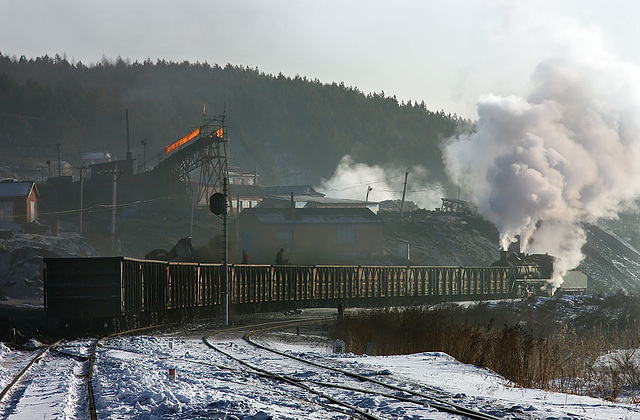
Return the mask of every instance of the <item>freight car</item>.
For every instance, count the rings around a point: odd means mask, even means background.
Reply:
[[[96,258],[45,258],[44,281],[45,306],[48,316],[57,320],[62,326],[86,331],[100,329],[119,330],[183,320],[214,316],[220,311],[223,265],[142,260],[123,257],[100,257]],[[391,266],[310,266],[229,265],[229,300],[236,311],[266,311],[287,308],[328,306],[333,308],[339,304],[371,306],[377,305],[513,298],[520,294],[516,276],[518,272],[513,266],[469,267]],[[536,267],[528,267],[529,272],[533,273]]]

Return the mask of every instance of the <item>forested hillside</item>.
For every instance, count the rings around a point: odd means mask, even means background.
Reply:
[[[131,62],[122,59],[108,60],[87,66],[80,62],[72,63],[59,56],[30,59],[5,56],[0,53],[0,140],[4,157],[34,155],[56,157],[56,144],[62,144],[63,159],[75,163],[82,152],[106,150],[123,159],[126,149],[125,109],[129,112],[131,148],[135,158],[143,153],[142,140],[146,141],[145,153],[148,161],[164,147],[202,123],[204,103],[208,118],[225,113],[233,162],[249,170],[257,169],[264,183],[314,183],[322,177],[329,177],[343,155],[351,154],[356,161],[370,164],[422,165],[428,169],[431,181],[445,181],[439,144],[444,139],[469,128],[471,122],[441,111],[433,112],[423,103],[401,103],[383,93],[365,94],[355,88],[336,83],[326,84],[299,75],[294,78],[264,74],[257,69],[201,63],[155,61]]]

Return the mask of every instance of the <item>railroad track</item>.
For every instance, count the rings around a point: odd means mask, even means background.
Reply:
[[[263,405],[263,410],[272,411],[277,419],[280,407],[284,417],[319,419],[333,418],[337,414],[343,419],[351,416],[351,412],[315,399],[298,395],[292,395],[288,390],[281,387],[273,387],[273,376],[254,371],[243,370],[222,364],[208,357],[199,357],[202,345],[201,340],[185,340],[181,337],[164,341],[161,350],[154,353],[144,350],[132,343],[137,337],[126,338],[121,337],[115,340],[107,339],[100,347],[100,362],[103,370],[108,371],[104,364],[117,363],[129,366],[132,371],[138,368],[137,363],[156,373],[168,366],[176,366],[177,376],[182,378],[174,382],[163,380],[152,385],[153,391],[145,390],[146,394],[172,394],[185,383],[191,383],[195,376],[202,387],[198,393],[208,395],[206,406],[185,404],[180,410],[192,410],[196,413],[193,418],[224,416],[239,413],[238,418],[261,412],[261,394],[266,390],[265,394],[269,402]],[[107,400],[123,390],[112,389],[118,382],[101,374],[102,384],[97,387],[101,392],[101,406],[111,405]],[[107,410],[101,414],[117,417],[131,408],[119,408]],[[190,355],[184,341],[190,342],[200,347],[200,351]],[[172,411],[171,407],[165,402],[155,405],[161,412]],[[232,391],[227,386],[231,384],[235,384]],[[152,337],[143,340],[154,341]],[[183,413],[184,418],[192,418]],[[251,406],[245,403],[251,401]],[[170,331],[169,336],[175,334]]]
[[[202,326],[185,330],[166,330],[146,335],[107,338],[96,348],[89,340],[63,343],[39,354],[39,358],[0,403],[0,418],[94,418],[89,409],[89,370],[97,373],[91,388],[95,385],[98,414],[103,418],[221,418],[230,416],[263,418],[303,418],[313,420],[324,420],[329,418],[384,419],[394,418],[467,419],[534,419],[558,413],[558,417],[587,418],[580,415],[564,414],[582,407],[582,402],[560,404],[557,410],[524,409],[516,402],[456,394],[425,386],[420,379],[407,379],[384,370],[385,364],[370,359],[373,369],[362,368],[367,359],[351,357],[325,357],[308,351],[310,334],[315,328],[300,323],[305,316],[279,323],[265,322],[260,327],[248,326],[218,330],[204,338],[221,353],[208,350],[202,343]],[[38,415],[31,415],[28,404],[39,397],[49,405],[51,396],[35,390],[39,384],[56,383],[55,388],[76,388],[69,392],[76,399],[68,403],[56,402],[58,409],[36,410]],[[275,346],[267,335],[272,330],[282,338],[284,333],[296,338],[295,328],[300,325],[304,330],[304,348],[301,353],[285,354],[269,347]],[[0,360],[0,384],[5,385],[8,356]],[[94,348],[97,357],[95,368],[89,369]],[[55,367],[46,368],[46,377],[38,372],[43,365]],[[59,378],[73,376],[72,386]],[[83,370],[74,370],[68,368],[74,363]],[[167,373],[175,367],[176,379]],[[327,341],[318,333],[317,343]],[[28,363],[20,360],[20,370]],[[15,352],[20,357],[28,352]],[[56,399],[65,392],[57,391]],[[596,415],[588,418],[603,418]]]
[[[18,371],[13,373],[13,377],[4,387],[0,395],[0,417],[16,419],[55,418],[86,418],[92,415],[85,403],[90,387],[89,377],[90,373],[90,357],[87,353],[98,344],[96,339],[90,342],[84,341],[65,341],[61,340],[35,352],[28,362]]]
[[[333,407],[340,406],[342,411],[348,411],[352,417],[370,419],[388,418],[394,408],[400,414],[431,418],[436,411],[471,419],[494,420],[499,418],[447,400],[441,395],[437,395],[435,390],[416,389],[380,380],[368,375],[363,375],[339,368],[326,361],[321,362],[309,360],[273,349],[252,339],[256,334],[281,328],[297,326],[319,320],[291,322],[267,327],[252,331],[244,335],[244,341],[263,354],[252,353],[244,347],[232,350],[226,345],[212,343],[212,337],[203,337],[205,344],[234,361],[245,368],[264,376],[291,386],[300,388],[309,393],[327,400]],[[305,376],[316,376],[304,372],[304,364],[328,372],[318,379]],[[271,355],[264,357],[264,351]],[[253,362],[246,362],[247,356]],[[279,359],[273,359],[274,354]],[[261,362],[256,363],[259,357]]]
[[[86,340],[59,340],[35,352],[32,357],[16,363],[23,365],[22,369],[14,369],[13,377],[4,387],[0,394],[0,413],[7,413],[0,418],[10,417],[29,419],[42,418],[89,418],[97,420],[93,381],[94,366],[97,349],[107,337],[98,339]],[[145,328],[119,333],[124,334],[150,330]]]

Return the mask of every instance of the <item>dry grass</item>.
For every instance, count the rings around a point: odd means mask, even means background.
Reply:
[[[373,342],[373,355],[406,354],[433,351],[445,352],[460,361],[495,371],[517,385],[593,396],[615,401],[623,392],[627,395],[636,393],[640,386],[640,307],[637,298],[615,295],[608,297],[600,297],[590,301],[579,300],[580,308],[576,309],[576,301],[552,299],[541,304],[526,302],[501,305],[479,304],[468,308],[452,305],[425,307],[387,308],[348,315],[334,327],[332,335],[345,341],[348,350],[355,353],[364,353],[368,342]],[[569,309],[573,309],[571,321],[562,321]]]

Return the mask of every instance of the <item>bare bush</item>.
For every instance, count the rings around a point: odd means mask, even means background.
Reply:
[[[364,353],[368,342],[372,342],[374,355],[406,354],[429,351],[445,352],[460,361],[495,371],[518,386],[531,387],[592,396],[615,401],[625,391],[630,394],[640,389],[640,332],[638,320],[639,306],[636,299],[615,295],[611,297],[602,297],[599,306],[597,300],[576,301],[553,299],[540,303],[524,302],[501,305],[483,303],[466,308],[451,304],[436,306],[411,306],[403,308],[387,308],[348,315],[333,328],[332,335],[345,340],[348,349],[356,353]],[[579,309],[578,314],[573,313],[570,321],[562,321],[562,313],[566,316],[567,306]]]

